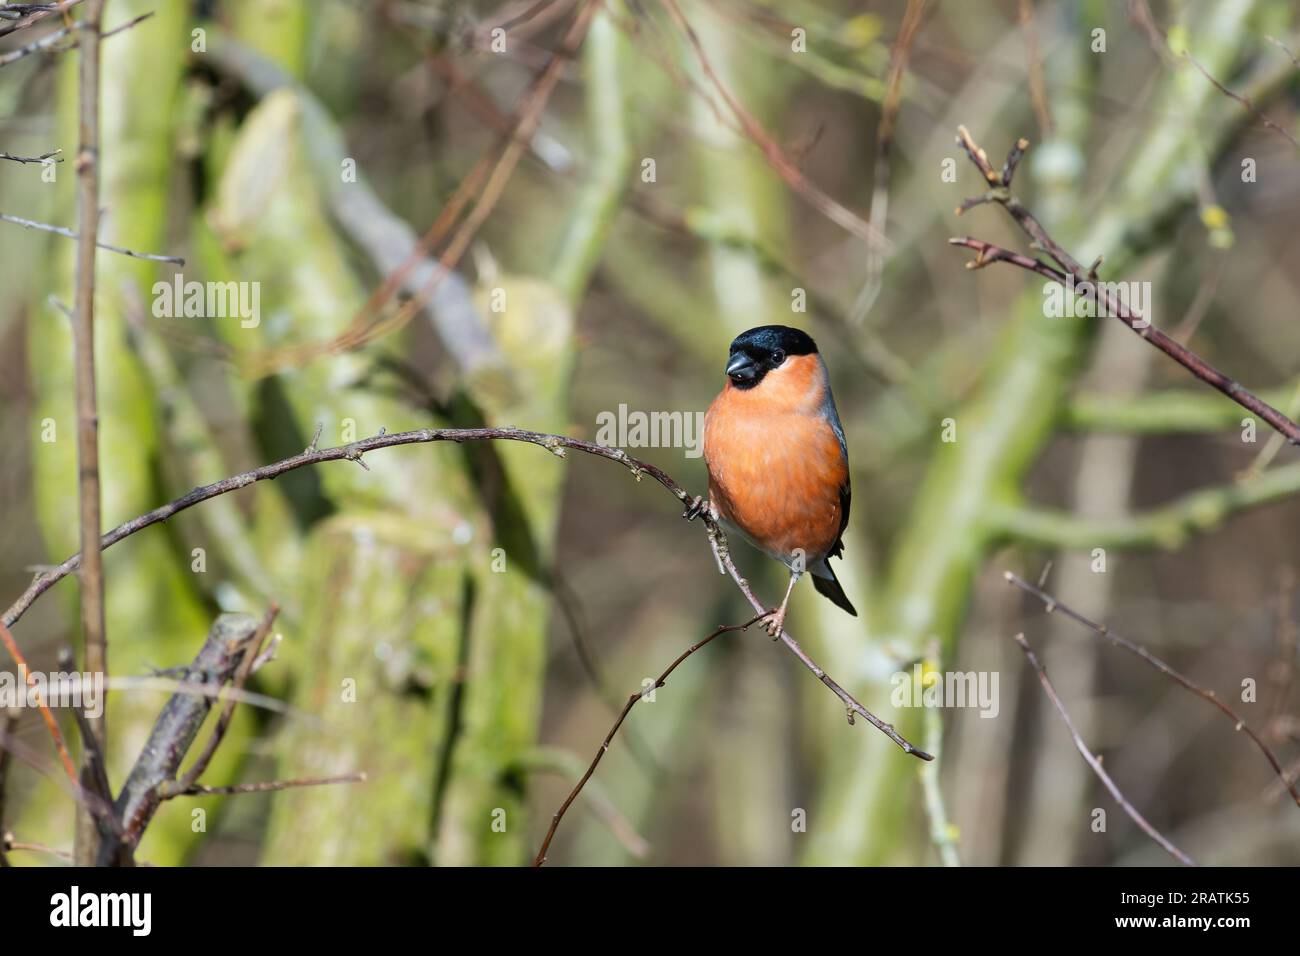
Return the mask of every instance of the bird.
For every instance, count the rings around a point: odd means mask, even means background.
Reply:
[[[792,590],[803,573],[810,573],[817,591],[852,616],[858,615],[827,560],[843,554],[843,535],[850,513],[851,489],[846,438],[832,393],[828,370],[815,342],[805,331],[781,325],[766,325],[747,330],[732,340],[725,369],[726,382],[705,415],[703,453],[708,473],[708,498],[696,498],[687,506],[686,517],[693,518],[704,512],[789,568],[789,583],[781,605],[765,614],[767,631],[775,638],[781,635]]]

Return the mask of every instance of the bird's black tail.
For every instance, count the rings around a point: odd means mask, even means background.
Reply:
[[[845,593],[828,562],[823,561],[820,566],[812,574],[813,583],[817,591],[852,616],[857,616],[855,609]],[[823,568],[826,576],[819,573]]]

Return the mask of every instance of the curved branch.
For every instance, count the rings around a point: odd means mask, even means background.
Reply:
[[[315,442],[300,454],[201,487],[122,524],[102,536],[101,550],[106,549],[137,532],[165,520],[197,504],[265,480],[271,480],[296,469],[325,462],[347,460],[364,466],[364,454],[393,446],[424,443],[502,440],[537,444],[563,459],[568,448],[620,463],[638,480],[648,474],[685,506],[694,499],[664,471],[651,464],[632,458],[620,449],[565,436],[507,427],[481,428],[422,429],[392,434],[383,433],[342,446],[317,450]],[[785,629],[778,637],[815,677],[828,687],[844,704],[849,722],[853,724],[855,715],[863,717],[907,753],[927,761],[933,757],[910,743],[889,724],[875,716],[832,678],[802,648]],[[45,591],[80,567],[80,554],[74,554],[62,563],[37,575],[27,589],[5,612],[0,621],[11,627]],[[756,612],[767,613],[768,607],[758,599],[729,556],[724,531],[708,514],[700,515],[721,569],[729,574]]]
[[[1010,190],[1016,164],[1030,144],[1024,138],[1016,141],[1001,172],[993,168],[984,150],[975,143],[963,125],[958,131],[958,142],[989,184],[988,192],[958,207],[958,214],[986,201],[1000,205],[1031,239],[1034,246],[1049,255],[1060,269],[980,240],[964,237],[950,239],[950,243],[975,250],[977,255],[967,268],[979,268],[997,261],[1007,262],[1064,285],[1071,279],[1077,288],[1076,294],[1103,307],[1101,314],[1115,317],[1199,379],[1222,393],[1263,420],[1293,444],[1300,445],[1300,425],[1213,366],[1178,341],[1151,325],[1149,320],[1130,308],[1107,284],[1098,281],[1099,259],[1087,270],[1054,241],[1037,219],[1022,205]]]

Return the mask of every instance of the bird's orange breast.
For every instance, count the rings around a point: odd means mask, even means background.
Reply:
[[[848,482],[847,463],[837,435],[822,411],[825,395],[824,370],[816,355],[789,358],[794,367],[770,373],[755,387],[746,391],[727,385],[711,406],[706,416],[704,450],[710,481],[710,499],[719,512],[758,547],[787,562],[798,548],[810,564],[825,556],[836,544],[842,524],[841,488]]]

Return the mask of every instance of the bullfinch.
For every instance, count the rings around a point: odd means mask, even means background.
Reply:
[[[703,449],[708,471],[708,502],[697,499],[686,512],[692,518],[705,509],[756,547],[785,564],[791,574],[783,603],[769,615],[765,626],[774,637],[781,633],[791,592],[804,571],[811,573],[816,590],[851,615],[857,615],[827,560],[843,553],[842,535],[850,513],[850,479],[845,435],[832,394],[827,368],[812,338],[801,330],[777,324],[750,329],[733,339],[725,370],[727,382],[706,413]]]

